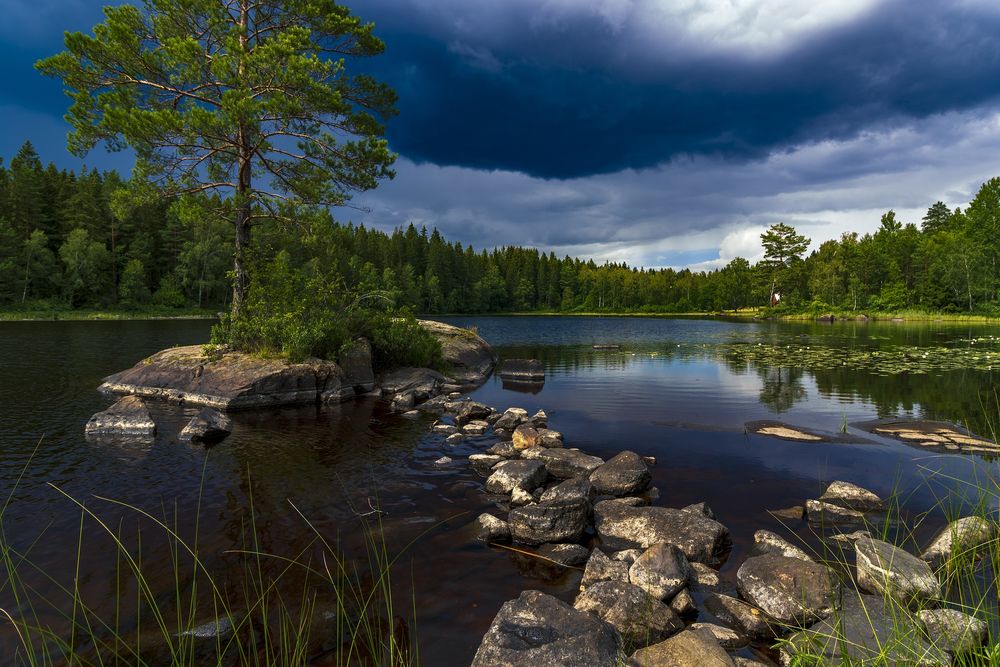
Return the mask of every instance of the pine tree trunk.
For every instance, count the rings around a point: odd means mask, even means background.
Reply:
[[[233,298],[231,309],[231,318],[236,319],[242,312],[250,285],[250,277],[248,264],[251,239],[251,203],[249,198],[252,190],[252,169],[251,165],[252,151],[248,129],[245,123],[241,121],[239,126],[237,140],[240,152],[236,198],[237,208],[235,223],[236,238],[235,244]],[[249,8],[247,0],[240,3],[240,34],[241,58],[238,68],[241,79],[244,74],[249,22]]]

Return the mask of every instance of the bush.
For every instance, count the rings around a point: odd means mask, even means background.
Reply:
[[[409,313],[405,312],[395,317],[384,314],[369,313],[365,334],[372,343],[375,370],[405,366],[439,368],[443,365],[441,344],[434,336],[420,326],[416,319]]]
[[[186,304],[185,297],[176,280],[169,276],[166,276],[161,279],[159,287],[152,295],[152,303],[157,306],[168,308],[183,308]]]
[[[258,263],[254,270],[255,281],[240,316],[234,319],[227,316],[212,330],[212,343],[228,345],[234,349],[265,356],[279,356],[298,362],[310,357],[337,359],[344,347],[361,335],[372,342],[374,366],[378,369],[406,366],[441,367],[441,345],[431,334],[421,328],[409,312],[396,313],[385,310],[387,304],[381,300],[357,296],[343,287],[342,281],[314,259],[299,267],[295,266],[289,252],[281,251],[270,260]]]

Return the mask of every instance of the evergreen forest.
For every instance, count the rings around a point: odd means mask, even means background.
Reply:
[[[279,264],[292,274],[317,257],[325,265],[322,274],[329,283],[331,275],[364,297],[376,295],[391,306],[421,313],[552,312],[663,313],[719,312],[768,306],[772,292],[781,293],[780,310],[791,312],[893,312],[911,309],[933,312],[996,314],[1000,309],[1000,177],[987,180],[967,207],[952,210],[942,202],[931,203],[920,221],[901,221],[891,209],[883,215],[875,234],[850,233],[822,243],[814,253],[804,254],[809,241],[787,225],[775,224],[764,236],[765,258],[754,265],[740,257],[713,271],[633,268],[623,263],[597,263],[516,246],[477,249],[446,239],[436,230],[412,226],[389,233],[359,225],[336,223],[327,212],[301,229],[270,229],[257,237],[256,257],[271,271]],[[43,164],[29,141],[7,163],[0,163],[0,309],[7,311],[58,311],[70,309],[151,310],[227,309],[231,295],[232,225],[228,222],[187,215],[169,200],[129,207],[116,195],[127,183],[116,173],[85,169],[78,173]]]

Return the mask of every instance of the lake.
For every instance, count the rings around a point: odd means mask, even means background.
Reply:
[[[489,447],[489,438],[472,438],[453,448],[428,431],[433,417],[411,420],[392,413],[371,398],[328,408],[307,407],[234,414],[234,435],[212,449],[180,442],[175,435],[197,409],[156,406],[159,433],[153,446],[90,444],[82,437],[86,419],[112,402],[95,390],[102,378],[164,347],[205,342],[211,323],[203,321],[0,322],[0,494],[11,499],[2,517],[6,540],[30,560],[19,573],[41,595],[57,600],[62,586],[72,588],[81,517],[74,497],[131,540],[153,587],[173,590],[173,556],[160,530],[105,498],[131,504],[167,521],[193,541],[197,519],[199,552],[222,574],[238,568],[249,541],[264,552],[292,556],[314,550],[317,532],[355,554],[364,542],[358,519],[378,507],[390,551],[406,550],[400,560],[402,594],[416,601],[416,614],[399,612],[417,638],[422,665],[467,665],[501,603],[532,587],[572,600],[581,573],[536,566],[538,562],[475,542],[470,524],[492,505],[465,457]],[[626,448],[657,458],[651,472],[663,506],[677,507],[706,500],[733,535],[733,551],[720,573],[732,581],[756,530],[764,528],[816,544],[804,521],[778,521],[769,511],[797,505],[820,494],[827,482],[841,478],[883,494],[900,493],[907,517],[924,517],[915,530],[918,542],[944,526],[939,498],[962,502],[972,480],[996,479],[997,463],[980,457],[928,451],[865,433],[850,424],[891,415],[963,422],[986,436],[996,417],[996,372],[984,360],[997,349],[1000,326],[939,323],[799,323],[685,319],[572,317],[471,317],[439,318],[461,326],[475,325],[503,358],[534,357],[545,362],[547,377],[543,387],[507,387],[496,377],[470,395],[500,410],[513,406],[548,412],[550,427],[564,433],[566,444],[606,458]],[[87,519],[77,586],[86,600],[109,615],[134,605],[135,593],[116,586],[114,543]],[[833,434],[845,429],[865,443],[800,443],[745,433],[745,422],[770,418]],[[5,624],[0,631],[0,656],[11,654],[18,639]],[[877,352],[894,361],[882,368],[864,364]],[[930,364],[941,349],[955,354],[945,367]],[[1,591],[0,607],[25,613],[19,606]],[[59,628],[60,614],[40,612],[41,619]],[[777,350],[763,364],[755,349]],[[974,355],[978,361],[961,368],[961,354]],[[594,344],[621,346],[597,351]],[[446,454],[451,464],[434,463]]]

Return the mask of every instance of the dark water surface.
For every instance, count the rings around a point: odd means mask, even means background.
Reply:
[[[56,489],[82,502],[130,536],[142,522],[101,497],[126,502],[171,521],[191,540],[197,517],[199,551],[220,573],[236,567],[250,525],[262,551],[290,556],[311,549],[315,535],[299,513],[321,534],[351,549],[362,543],[357,515],[379,503],[391,550],[414,541],[400,561],[407,593],[412,581],[421,664],[466,665],[500,605],[526,588],[538,588],[571,600],[580,573],[553,571],[509,552],[489,549],[471,539],[470,523],[491,505],[482,493],[482,482],[463,458],[489,446],[489,439],[470,439],[456,448],[428,433],[431,417],[412,421],[389,413],[380,402],[364,400],[329,408],[309,407],[234,415],[235,434],[212,450],[179,442],[175,434],[196,409],[156,406],[159,434],[153,446],[90,444],[83,437],[83,423],[111,401],[95,391],[101,379],[164,347],[206,341],[210,323],[201,321],[0,323],[0,501],[13,494],[3,518],[6,538],[44,574],[26,567],[21,575],[41,593],[56,600],[60,586],[73,586],[80,509]],[[929,452],[847,428],[868,444],[795,443],[744,433],[744,422],[771,418],[832,433],[855,421],[892,416],[948,419],[986,430],[997,373],[970,370],[882,376],[851,369],[815,370],[727,363],[711,352],[715,346],[739,342],[809,341],[812,346],[874,348],[952,346],[1000,333],[1000,328],[979,325],[846,323],[834,325],[628,318],[444,317],[456,325],[475,325],[502,357],[536,357],[546,362],[547,380],[538,393],[509,390],[495,377],[472,396],[501,410],[511,406],[545,410],[568,444],[607,458],[625,448],[658,458],[652,473],[664,506],[681,506],[705,499],[732,534],[735,548],[721,573],[732,580],[756,529],[793,530],[809,544],[816,541],[802,521],[783,526],[767,511],[801,504],[834,479],[847,479],[882,494],[901,493],[909,517],[931,511],[916,530],[919,541],[944,524],[938,500],[969,496],[969,482],[996,476],[997,464],[977,457]],[[115,553],[110,539],[86,529],[78,584],[85,598],[113,613],[118,599],[128,597],[117,587]],[[154,584],[172,590],[172,557],[161,535],[147,527],[142,534],[142,568]],[[0,625],[0,658],[13,650],[16,639],[7,625]],[[593,344],[620,344],[620,350],[593,350]],[[455,459],[450,465],[434,464],[443,454]]]

